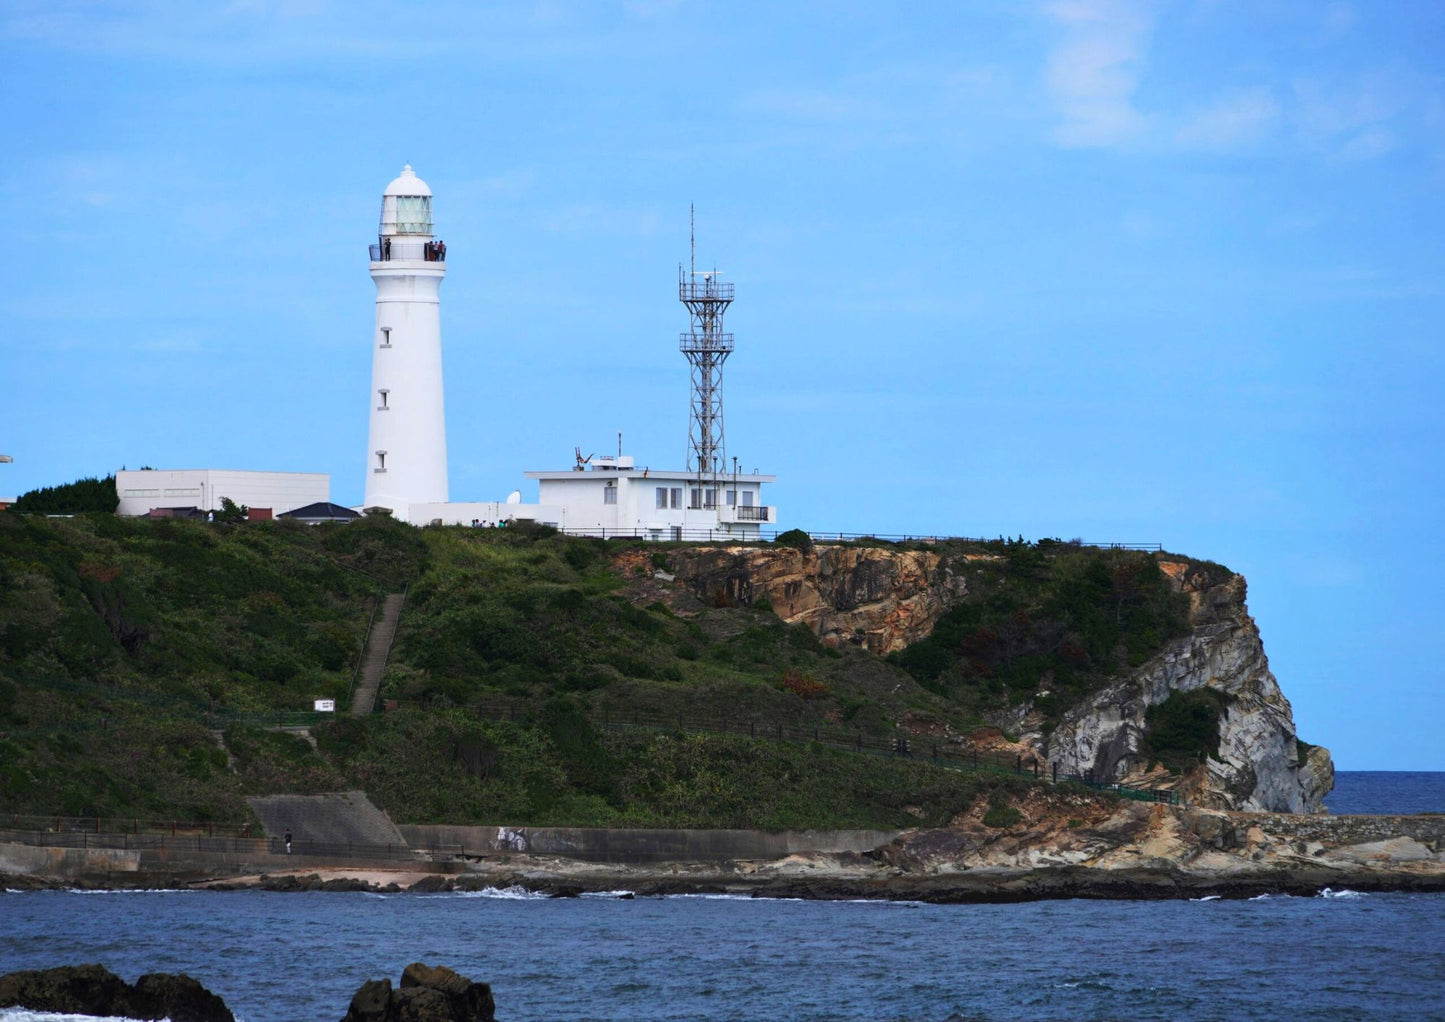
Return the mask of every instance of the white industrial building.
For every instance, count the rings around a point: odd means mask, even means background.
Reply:
[[[330,499],[329,475],[324,473],[274,472],[206,469],[172,470],[123,470],[116,471],[116,486],[119,499],[116,514],[136,516],[147,514],[153,510],[194,508],[206,512],[220,510],[223,497],[252,508],[266,508],[277,514]]]

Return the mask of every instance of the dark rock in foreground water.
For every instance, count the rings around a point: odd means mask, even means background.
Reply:
[[[157,973],[142,975],[133,986],[98,964],[14,972],[0,978],[0,1008],[19,1007],[31,1010],[151,1020],[169,1019],[173,1022],[234,1022],[234,1018],[221,999],[187,975]]]
[[[489,983],[475,983],[444,966],[430,967],[421,963],[414,963],[404,969],[399,989],[393,989],[389,979],[367,981],[354,995],[348,1012],[341,1022],[494,1022],[494,1002]]]

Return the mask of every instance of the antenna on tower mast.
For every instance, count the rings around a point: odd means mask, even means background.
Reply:
[[[680,348],[690,364],[692,389],[689,434],[688,470],[694,473],[700,485],[706,476],[714,476],[713,499],[716,500],[716,476],[726,465],[722,394],[722,366],[733,349],[733,335],[724,331],[724,314],[734,298],[734,285],[723,282],[716,270],[699,275],[695,269],[695,206],[690,205],[690,272],[685,276],[679,267],[679,298],[690,313],[690,330],[681,334]]]

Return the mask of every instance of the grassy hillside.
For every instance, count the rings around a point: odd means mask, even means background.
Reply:
[[[926,640],[885,661],[857,649],[825,650],[806,627],[786,625],[765,608],[707,607],[685,618],[641,594],[637,578],[679,554],[673,546],[572,539],[546,530],[416,529],[381,518],[310,528],[280,522],[241,526],[89,515],[64,520],[0,513],[0,811],[243,819],[246,794],[362,787],[400,821],[725,826],[889,826],[944,821],[979,797],[978,779],[917,764],[728,736],[596,729],[587,720],[640,713],[824,727],[886,737],[901,724],[967,729],[990,710],[1031,697],[1048,713],[1145,656],[1184,627],[1184,610],[1148,555],[1019,542],[939,548],[968,580],[971,595]],[[269,729],[282,713],[308,710],[316,697],[346,701],[376,598],[407,587],[402,627],[381,694],[401,705],[395,712],[318,724],[306,739]]]

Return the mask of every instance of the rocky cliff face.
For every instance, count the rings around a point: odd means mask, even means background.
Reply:
[[[1193,634],[1170,642],[1162,652],[1136,670],[1072,708],[1048,738],[1036,740],[1041,752],[1062,770],[1095,777],[1124,779],[1148,766],[1141,759],[1146,710],[1175,694],[1208,687],[1230,696],[1220,718],[1218,755],[1189,777],[1183,790],[1200,804],[1217,808],[1256,811],[1314,812],[1333,785],[1333,767],[1327,750],[1297,742],[1291,707],[1269,669],[1259,632],[1245,605],[1245,580],[1237,574],[1221,585],[1211,585],[1203,575],[1190,574],[1187,565],[1169,562],[1160,565],[1190,599]]]
[[[676,559],[677,579],[707,603],[751,605],[765,598],[779,617],[788,622],[808,624],[826,645],[856,644],[882,656],[928,636],[940,616],[966,594],[963,579],[949,572],[936,552],[819,545],[807,550],[784,547],[697,548]]]
[[[1315,812],[1334,783],[1329,750],[1297,742],[1291,707],[1269,669],[1259,632],[1245,605],[1246,581],[1237,574],[1222,583],[1185,563],[1165,561],[1159,564],[1177,590],[1189,596],[1192,634],[1169,642],[1153,659],[1068,710],[1049,736],[1036,729],[1042,720],[1026,702],[999,714],[990,722],[1019,737],[1022,748],[1060,770],[1103,780],[1137,780],[1148,766],[1143,754],[1147,710],[1174,695],[1208,687],[1224,694],[1218,754],[1184,780],[1182,792],[1200,806],[1253,811]],[[765,598],[782,620],[809,625],[827,645],[857,644],[881,656],[929,636],[940,617],[967,594],[966,582],[935,552],[816,545],[812,549],[740,547],[691,549],[675,556],[676,580],[708,605],[753,604]]]

